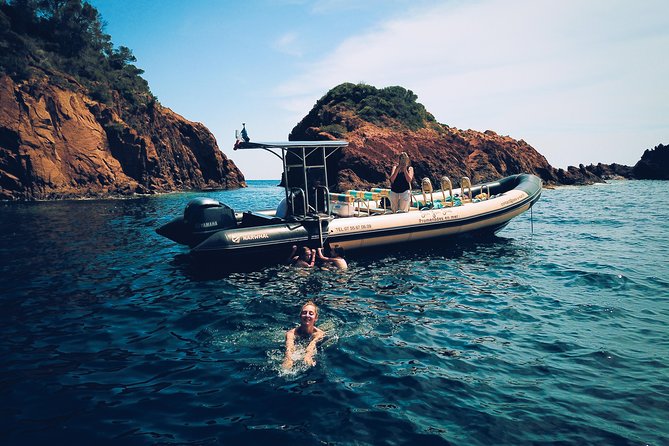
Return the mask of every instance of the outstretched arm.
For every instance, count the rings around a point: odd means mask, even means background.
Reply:
[[[317,251],[317,258],[323,261],[330,261],[333,259],[329,257],[328,257],[323,254],[322,248],[318,248]]]
[[[304,361],[307,365],[311,366],[315,366],[315,361],[313,358],[316,352],[317,343],[324,337],[325,333],[323,330],[317,329],[317,332],[315,332],[312,339],[308,345],[305,352]]]
[[[295,338],[294,329],[286,331],[285,353],[285,357],[282,365],[284,369],[289,369],[292,367],[294,360],[293,362],[292,356],[295,350],[295,346],[294,342]]]
[[[316,250],[313,250],[312,248],[310,260],[308,264],[308,267],[313,267],[315,264]]]

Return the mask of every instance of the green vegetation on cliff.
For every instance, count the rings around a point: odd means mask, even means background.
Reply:
[[[418,130],[436,122],[434,117],[427,111],[423,105],[417,102],[417,96],[411,91],[399,86],[393,86],[380,89],[370,85],[364,84],[343,83],[333,88],[317,102],[308,115],[294,129],[291,136],[304,135],[308,128],[315,127],[339,137],[343,136],[349,131],[353,130],[351,122],[344,122],[340,119],[342,112],[349,112],[363,120],[377,125],[391,128],[404,127],[413,130]]]
[[[136,60],[129,48],[125,47],[114,48],[110,36],[104,32],[104,26],[99,12],[85,0],[0,0],[0,75],[5,74],[17,81],[26,80],[46,74],[51,82],[63,88],[74,90],[85,88],[94,100],[111,105],[120,105],[126,117],[134,115],[153,105],[156,99],[149,90],[148,84],[140,75],[144,72],[133,64]]]

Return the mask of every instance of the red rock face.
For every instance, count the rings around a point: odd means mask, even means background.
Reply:
[[[119,112],[92,100],[82,93],[70,91],[51,84],[42,78],[18,85],[10,77],[4,76],[0,78],[0,199],[41,199],[94,197],[165,192],[189,189],[246,187],[244,177],[234,164],[219,149],[213,136],[202,124],[190,122],[168,109],[156,104],[137,118],[140,125],[130,125],[122,120]]]
[[[333,174],[329,181],[335,190],[340,190],[376,187],[388,187],[392,166],[397,163],[399,152],[408,152],[415,174],[414,187],[419,187],[422,178],[429,177],[434,185],[439,185],[442,176],[449,176],[455,188],[459,186],[462,177],[468,177],[473,184],[489,181],[517,173],[534,173],[543,179],[546,184],[582,184],[597,181],[598,177],[584,171],[569,172],[554,169],[541,154],[524,141],[498,135],[494,131],[479,132],[471,130],[460,130],[435,123],[418,130],[383,128],[357,119],[349,117],[348,128],[354,127],[344,137],[350,144],[339,156],[333,156],[334,168],[328,167],[331,172],[339,171],[337,176]],[[301,133],[298,126],[290,136],[294,139],[334,139],[332,135],[320,131],[319,127],[312,127]],[[337,122],[342,122],[341,116]]]
[[[632,167],[608,165],[570,167],[566,170],[553,168],[542,155],[525,141],[499,135],[492,131],[460,130],[440,123],[419,103],[413,92],[397,86],[378,89],[370,85],[343,83],[329,91],[295,127],[290,134],[290,140],[347,139],[351,144],[340,153],[330,156],[328,164],[328,182],[332,190],[343,190],[353,188],[388,187],[392,166],[397,163],[399,153],[406,151],[410,157],[415,173],[414,187],[418,187],[422,178],[429,177],[434,185],[438,185],[442,176],[448,176],[456,187],[465,175],[475,184],[519,173],[533,173],[540,177],[546,186],[566,184],[590,184],[603,181],[608,177],[631,177]]]
[[[553,168],[540,153],[524,141],[501,135],[489,130],[484,132],[457,129],[436,122],[430,113],[425,112],[421,123],[405,111],[413,109],[420,111],[422,107],[407,100],[402,101],[386,94],[388,89],[379,90],[365,85],[342,84],[325,95],[293,130],[290,136],[290,140],[302,140],[336,139],[329,131],[336,133],[338,137],[349,141],[349,146],[340,153],[330,157],[328,169],[328,181],[333,191],[374,187],[388,187],[392,166],[397,163],[399,152],[408,152],[415,174],[414,187],[419,187],[422,178],[429,177],[434,185],[439,185],[442,176],[449,177],[455,188],[459,186],[462,177],[468,177],[473,184],[484,182],[519,173],[533,173],[543,179],[545,185],[574,184],[590,184],[604,179],[586,167],[571,167],[567,170]],[[377,122],[373,123],[361,117],[355,108],[365,111],[358,96],[381,97],[385,94],[388,101],[379,100],[381,107],[376,114],[371,114]],[[390,117],[387,113],[396,113],[403,116],[404,121]]]
[[[337,182],[339,187],[344,189],[348,188],[378,186],[387,187],[392,167],[397,161],[400,152],[405,151],[410,157],[415,174],[415,182],[414,186],[418,187],[422,178],[427,177],[435,184],[439,184],[440,178],[447,175],[454,184],[459,184],[461,178],[467,176],[474,183],[484,182],[521,172],[535,173],[545,179],[552,168],[543,156],[523,141],[517,141],[509,137],[500,136],[490,131],[482,133],[469,130],[465,131],[445,127],[439,131],[432,128],[399,132],[380,128],[367,124],[346,135],[350,143],[340,161],[341,175]]]

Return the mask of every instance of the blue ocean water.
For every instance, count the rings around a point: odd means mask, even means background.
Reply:
[[[251,181],[249,189],[201,194],[176,194],[127,200],[51,202],[0,205],[0,445],[181,444],[425,444],[490,445],[546,444],[669,445],[669,188],[667,182],[621,181],[602,185],[545,190],[532,212],[519,217],[490,241],[445,240],[432,247],[405,247],[349,257],[349,271],[297,270],[281,265],[245,273],[203,272],[184,249],[155,234],[155,228],[180,213],[190,198],[206,194],[241,210],[274,207],[283,192],[273,182]],[[319,324],[329,335],[316,356],[317,366],[288,373],[281,372],[284,331],[297,324],[300,302],[313,298],[321,308]]]

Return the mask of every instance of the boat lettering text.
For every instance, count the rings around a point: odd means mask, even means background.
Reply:
[[[266,233],[260,233],[256,234],[252,234],[244,235],[241,239],[245,241],[251,240],[268,239],[270,238],[268,234]]]
[[[264,239],[268,239],[271,237],[266,233],[260,233],[256,234],[248,234],[240,236],[239,235],[231,236],[231,241],[235,243],[239,243],[241,241],[250,241]]]
[[[203,228],[212,227],[217,225],[217,222],[215,221],[208,221],[210,222],[206,222],[196,225],[199,226],[201,228]]]
[[[433,214],[434,215],[427,215],[423,217],[419,218],[418,223],[422,224],[425,223],[430,223],[447,221],[454,220],[459,218],[457,214],[445,215],[438,216]]]
[[[373,225],[369,224],[359,224],[357,225],[352,225],[348,226],[338,227],[331,228],[332,232],[340,232],[338,233],[346,232],[364,230],[371,229]]]
[[[507,206],[516,202],[520,201],[523,198],[521,197],[515,197],[511,198],[502,202],[501,201],[501,206]]]

